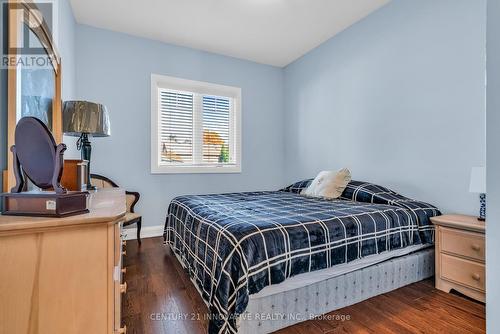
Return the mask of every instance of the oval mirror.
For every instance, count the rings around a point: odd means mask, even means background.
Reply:
[[[36,186],[42,189],[52,188],[52,180],[55,168],[56,160],[56,144],[52,134],[44,123],[35,117],[24,117],[18,121],[15,131],[15,143],[17,156],[25,174]]]

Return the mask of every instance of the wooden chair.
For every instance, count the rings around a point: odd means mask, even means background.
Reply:
[[[140,246],[141,243],[140,234],[142,223],[142,216],[134,212],[134,208],[140,197],[140,195],[138,192],[126,191],[126,200],[127,212],[125,216],[125,221],[122,226],[127,226],[133,224],[137,224],[137,239]],[[115,187],[119,187],[115,182],[104,176],[96,174],[90,174],[91,184],[98,188]]]

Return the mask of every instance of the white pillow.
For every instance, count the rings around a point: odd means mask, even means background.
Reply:
[[[301,195],[313,197],[320,197],[324,198],[333,199],[340,197],[348,183],[351,181],[351,172],[347,168],[343,168],[337,172],[333,171],[321,171],[315,178],[310,185],[301,192]]]

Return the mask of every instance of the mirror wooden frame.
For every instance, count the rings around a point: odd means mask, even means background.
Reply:
[[[8,26],[8,41],[10,46],[18,48],[22,30],[22,25],[25,24],[35,28],[30,28],[40,41],[47,54],[51,59],[55,75],[54,99],[52,105],[52,132],[57,145],[62,142],[62,116],[61,83],[62,72],[61,65],[61,59],[57,50],[51,33],[43,17],[35,15],[26,15],[32,10],[38,10],[38,8],[32,0],[8,0],[9,9]],[[19,93],[18,88],[20,80],[18,73],[18,67],[13,68],[9,67],[7,71],[8,81],[8,103],[7,124],[8,128],[7,139],[7,152],[10,153],[9,148],[15,143],[14,139],[14,135],[17,122],[18,96]],[[12,154],[8,154],[7,165],[7,170],[3,170],[3,189],[5,193],[16,184],[13,168],[13,158]],[[24,11],[14,10],[10,10],[21,6]]]

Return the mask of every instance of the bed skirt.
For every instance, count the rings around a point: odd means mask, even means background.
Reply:
[[[238,333],[245,334],[259,334],[270,333],[292,325],[336,310],[430,277],[434,275],[434,248],[428,248],[417,252],[389,260],[361,269],[299,288],[257,298],[250,298],[246,312],[238,318]],[[349,315],[336,314],[337,317],[344,317]]]

